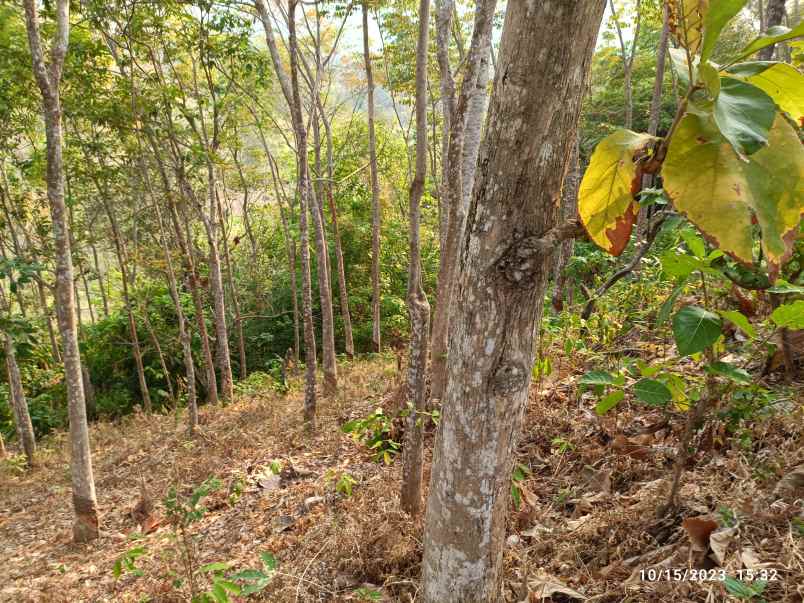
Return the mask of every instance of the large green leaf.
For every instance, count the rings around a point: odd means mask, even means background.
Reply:
[[[719,316],[697,306],[684,306],[673,318],[673,333],[679,353],[683,356],[701,352],[713,344],[721,334],[721,320]]]
[[[756,332],[753,326],[745,315],[738,311],[734,310],[724,310],[718,312],[722,317],[728,320],[741,330],[751,338],[756,338]]]
[[[710,373],[720,375],[738,383],[752,383],[752,377],[748,372],[741,368],[729,363],[721,361],[717,361],[705,367],[705,370]]]
[[[741,60],[768,46],[794,38],[804,36],[804,19],[797,26],[792,29],[782,26],[776,26],[769,29],[765,34],[758,37],[741,50],[738,56],[737,60]]]
[[[773,322],[779,327],[797,329],[804,329],[804,300],[799,300],[782,305],[776,308],[772,313],[770,317]]]
[[[618,389],[613,391],[602,398],[595,407],[595,412],[599,415],[603,415],[616,406],[624,399],[624,392]]]
[[[704,31],[703,42],[701,52],[701,64],[705,63],[709,58],[714,50],[715,44],[723,28],[743,7],[747,2],[747,0],[718,0],[711,2],[704,19]]]
[[[762,89],[732,77],[722,77],[720,85],[720,91],[714,103],[714,120],[723,135],[740,155],[751,155],[767,144],[769,131],[773,123],[776,110],[774,101]]]
[[[781,116],[777,117],[769,133],[769,145],[742,161],[711,120],[699,115],[688,114],[682,120],[672,139],[662,170],[664,188],[677,210],[685,214],[720,249],[746,264],[753,261],[753,222],[757,223],[761,229],[763,251],[772,276],[776,275],[781,264],[789,256],[804,206],[804,150],[793,127]]]
[[[726,70],[731,75],[744,79],[765,92],[772,98],[781,110],[785,112],[798,124],[804,125],[804,76],[794,67],[786,63],[770,62],[753,62],[734,65]]]
[[[612,255],[620,255],[628,242],[637,213],[633,196],[640,190],[641,184],[635,160],[636,155],[644,151],[656,138],[646,134],[638,134],[628,130],[617,130],[598,144],[592,156],[579,190],[579,213],[581,220],[591,239],[598,245]]]
[[[651,406],[665,406],[672,398],[672,392],[661,382],[653,379],[643,378],[634,385],[634,395],[642,402]]]

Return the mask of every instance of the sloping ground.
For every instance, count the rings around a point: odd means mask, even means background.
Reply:
[[[201,502],[208,510],[189,528],[196,541],[195,565],[228,562],[232,571],[260,567],[260,553],[268,551],[277,559],[276,572],[265,590],[249,599],[281,602],[371,600],[407,601],[416,596],[421,552],[421,522],[408,519],[398,508],[399,460],[385,467],[338,429],[342,423],[390,404],[398,377],[393,361],[379,359],[343,365],[339,396],[319,401],[319,429],[313,438],[305,435],[301,425],[301,383],[296,377],[286,398],[268,390],[241,396],[227,408],[203,408],[203,425],[197,438],[188,441],[183,424],[172,417],[131,416],[116,424],[93,425],[92,434],[103,538],[89,545],[71,545],[68,456],[63,433],[45,443],[36,470],[26,475],[6,461],[0,471],[0,601],[188,601],[187,581],[177,589],[173,582],[183,575],[184,559],[161,503],[173,483],[185,495],[212,475],[223,485]],[[771,573],[762,598],[768,601],[801,601],[804,594],[804,545],[801,492],[777,486],[781,478],[803,463],[800,388],[797,408],[759,423],[751,440],[741,446],[718,430],[701,437],[696,467],[686,473],[680,512],[669,519],[657,520],[654,512],[666,492],[673,451],[682,422],[677,416],[668,427],[663,415],[623,405],[616,416],[596,417],[590,399],[576,395],[575,376],[565,367],[554,380],[534,385],[517,461],[530,469],[521,485],[522,506],[511,514],[505,557],[506,572],[505,599],[512,601],[632,601],[710,602],[731,600],[720,581],[673,581],[677,577],[646,570],[685,568],[697,562],[733,577],[748,568]],[[141,538],[131,512],[140,498],[141,479],[156,504],[157,526]],[[143,554],[115,578],[114,561],[137,546]],[[342,475],[354,478],[351,497],[344,494]],[[702,515],[714,519],[688,522],[686,531],[681,521]]]

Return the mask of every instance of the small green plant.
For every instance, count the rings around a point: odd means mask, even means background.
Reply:
[[[382,461],[387,465],[391,463],[394,455],[398,454],[402,445],[391,438],[393,424],[392,419],[385,414],[382,408],[377,408],[374,412],[363,418],[348,421],[341,426],[342,432],[350,434],[353,440],[366,446],[373,452],[373,457],[376,462]],[[441,415],[435,415],[435,420]],[[434,410],[433,414],[439,412]]]
[[[526,466],[522,464],[517,464],[512,472],[511,485],[511,494],[514,505],[517,510],[519,510],[521,506],[522,494],[521,484],[526,478],[528,476],[532,474],[531,470]]]
[[[567,440],[561,437],[556,437],[552,439],[551,444],[556,453],[562,455],[569,451],[574,450],[574,445]]]
[[[729,594],[740,600],[755,601],[758,603],[764,603],[764,599],[760,597],[767,587],[767,581],[759,580],[749,583],[727,576],[724,580],[724,586]]]
[[[276,558],[269,552],[265,551],[260,554],[262,565],[262,569],[248,569],[237,572],[228,576],[231,580],[242,583],[240,594],[242,596],[246,596],[259,593],[266,588],[275,573],[278,564]]]
[[[352,488],[357,482],[351,475],[347,473],[343,473],[340,477],[336,483],[335,488],[337,492],[343,494],[347,497],[351,497],[352,493]]]
[[[378,601],[382,599],[382,595],[379,591],[365,587],[360,587],[354,591],[354,595],[361,601]]]
[[[126,551],[115,560],[112,571],[115,580],[119,579],[124,573],[129,573],[135,576],[140,577],[144,575],[143,571],[135,565],[136,560],[147,553],[145,548],[141,546],[137,546]]]
[[[737,518],[733,510],[728,507],[721,505],[718,509],[718,513],[724,526],[729,527],[733,527],[737,525]]]

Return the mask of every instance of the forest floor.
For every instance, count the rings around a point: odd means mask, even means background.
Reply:
[[[0,465],[0,601],[188,601],[186,581],[177,591],[173,582],[184,573],[179,547],[162,502],[173,483],[185,495],[213,475],[223,485],[201,501],[206,511],[188,530],[196,537],[196,565],[227,562],[232,571],[260,567],[260,553],[270,551],[278,563],[271,582],[255,599],[278,602],[375,600],[404,601],[415,599],[420,571],[422,522],[403,515],[398,506],[401,456],[388,465],[374,462],[371,453],[339,429],[344,422],[393,405],[399,377],[392,357],[343,363],[339,394],[319,399],[317,434],[306,436],[301,425],[302,397],[300,376],[292,378],[290,394],[283,396],[268,389],[242,393],[226,408],[203,407],[199,434],[191,440],[175,417],[135,415],[92,426],[95,473],[102,525],[102,539],[87,545],[72,545],[67,438],[62,432],[43,441],[36,468],[29,474],[8,461]],[[794,396],[793,411],[769,417],[755,427],[751,442],[740,446],[720,429],[709,430],[699,439],[695,466],[685,474],[678,513],[658,521],[654,511],[664,498],[683,418],[675,416],[668,426],[664,413],[622,403],[617,413],[598,418],[590,395],[579,395],[575,381],[585,368],[565,361],[549,379],[533,385],[516,462],[530,468],[520,483],[521,505],[510,514],[505,551],[505,596],[507,601],[712,602],[732,600],[719,580],[679,580],[659,574],[656,581],[640,580],[640,570],[685,568],[694,563],[734,576],[748,568],[773,572],[761,598],[767,601],[801,601],[804,594],[804,545],[801,492],[786,492],[784,477],[804,462],[801,407]],[[141,479],[155,502],[155,524],[144,536],[130,514],[140,498]],[[115,578],[114,563],[134,547],[142,554]],[[343,474],[353,477],[350,496],[344,491]]]

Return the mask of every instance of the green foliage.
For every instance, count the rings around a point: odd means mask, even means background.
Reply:
[[[350,435],[355,442],[365,445],[372,453],[375,462],[383,462],[387,465],[391,463],[394,456],[400,452],[402,445],[392,439],[393,427],[393,419],[385,414],[382,408],[378,407],[374,412],[362,418],[349,421],[341,425],[341,431]]]
[[[685,306],[673,317],[673,332],[679,353],[684,356],[702,352],[713,344],[721,335],[721,320],[717,315],[697,306]]]
[[[720,34],[745,2],[727,0],[687,9],[684,2],[672,3],[674,36],[680,47],[671,52],[672,63],[687,92],[666,138],[649,147],[640,134],[624,130],[616,131],[598,145],[581,185],[579,197],[579,215],[594,242],[613,255],[621,253],[630,238],[634,217],[633,201],[640,189],[642,172],[661,175],[667,196],[675,208],[686,215],[720,250],[747,264],[758,263],[753,247],[758,234],[769,278],[776,279],[784,262],[789,259],[804,206],[804,155],[797,132],[776,109],[795,117],[802,108],[800,89],[804,88],[804,76],[793,69],[773,67],[760,63],[733,64],[770,43],[804,35],[800,25],[792,31],[781,28],[750,44],[727,64],[725,71],[710,61]]]

